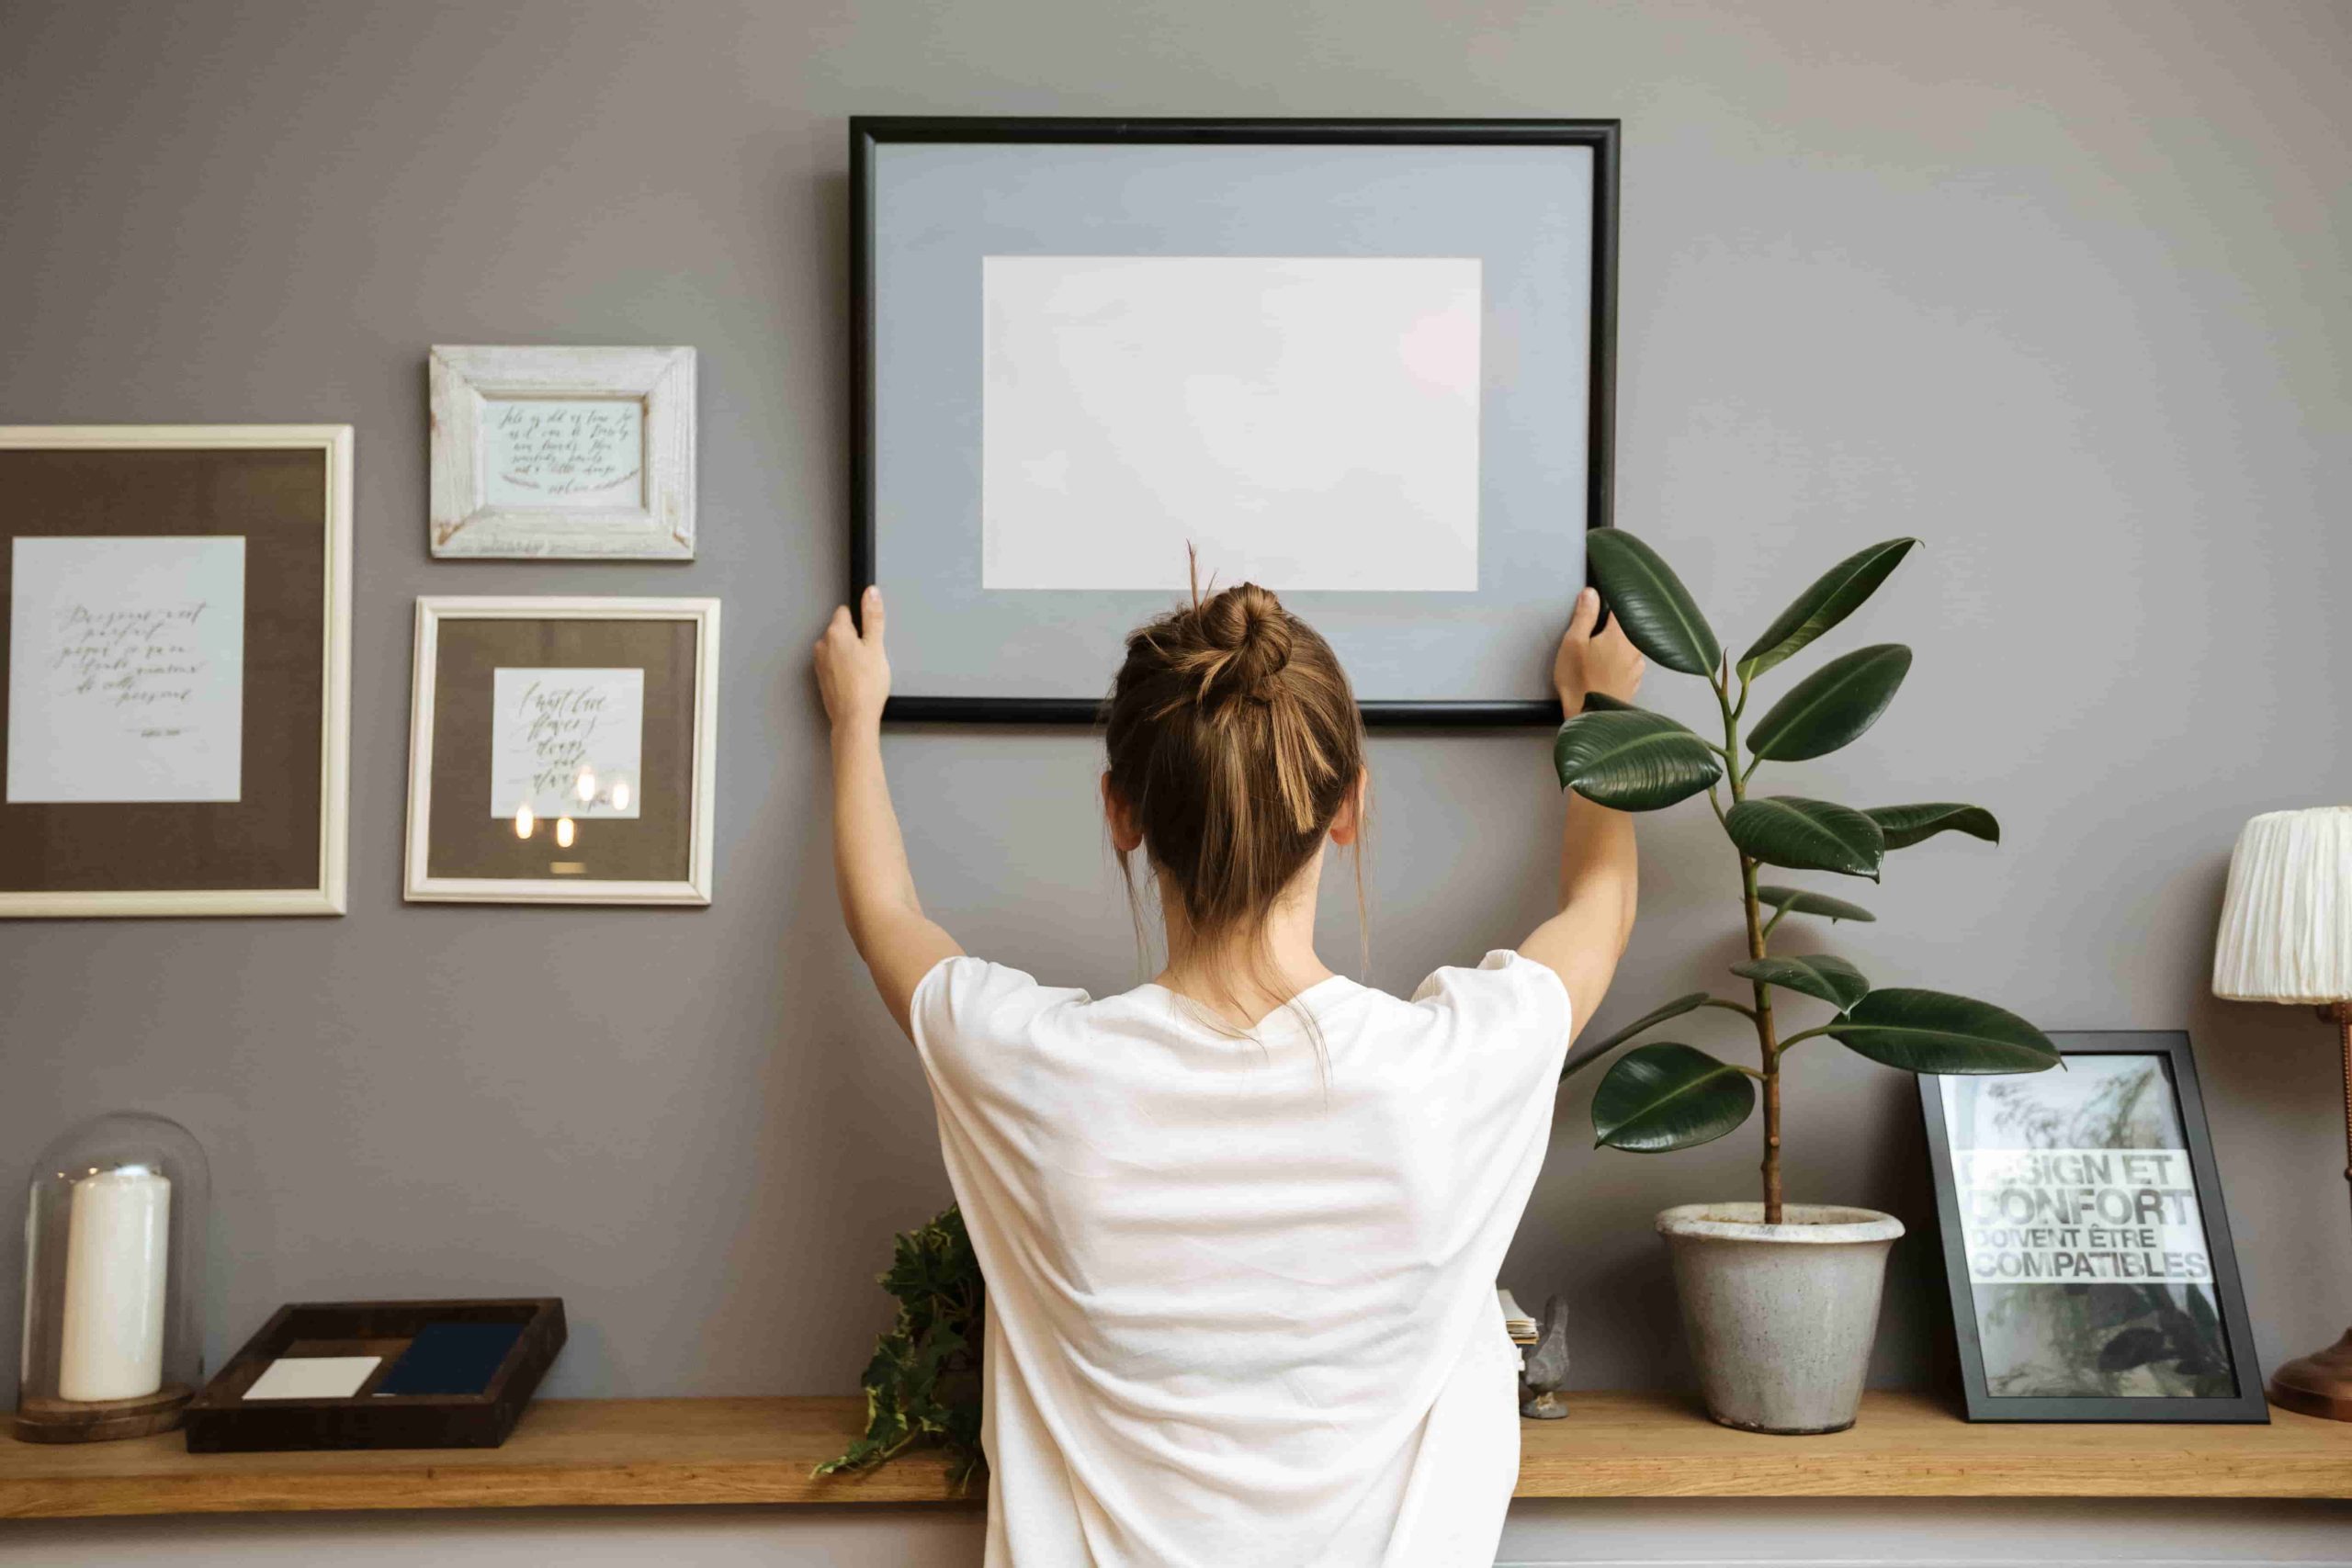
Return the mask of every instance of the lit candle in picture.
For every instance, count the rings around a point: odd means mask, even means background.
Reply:
[[[536,826],[536,816],[528,801],[518,806],[514,820],[514,830],[518,838],[526,840],[531,837]]]
[[[611,787],[610,794],[612,808],[616,812],[627,812],[631,797],[631,789],[626,778],[616,780]]]
[[[584,804],[593,803],[596,795],[597,781],[593,769],[583,767],[577,777],[575,790],[578,800]]]
[[[562,817],[558,819],[555,830],[556,842],[560,847],[569,848],[573,844],[575,834],[575,824],[571,817]]]
[[[59,1393],[63,1399],[84,1402],[130,1399],[153,1394],[161,1388],[171,1181],[143,1166],[128,1166],[82,1178],[73,1185],[69,1222]]]

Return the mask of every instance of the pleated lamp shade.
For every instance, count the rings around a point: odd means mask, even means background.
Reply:
[[[2244,829],[2233,855],[2215,953],[2211,989],[2217,997],[2230,999],[2318,1004],[2352,1000],[2352,806],[2269,813],[2253,818]]]

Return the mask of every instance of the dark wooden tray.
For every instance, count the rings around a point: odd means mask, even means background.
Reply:
[[[196,1453],[369,1449],[496,1448],[503,1443],[568,1337],[563,1306],[560,1298],[294,1303],[280,1308],[189,1404],[186,1416],[187,1450]],[[373,1391],[416,1333],[430,1323],[518,1323],[524,1327],[482,1393],[470,1394],[377,1394]],[[379,1354],[385,1360],[356,1393],[348,1397],[246,1402],[244,1393],[271,1363],[298,1346],[317,1354]]]

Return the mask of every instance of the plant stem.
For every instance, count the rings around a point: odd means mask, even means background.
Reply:
[[[1769,987],[1764,981],[1753,983],[1756,1013],[1755,1021],[1762,1066],[1764,1145],[1761,1168],[1766,1224],[1782,1224],[1781,1092],[1781,1048],[1777,1043]],[[1768,953],[1759,919],[1755,861],[1741,855],[1745,909],[1751,958],[1761,960]]]
[[[1777,1224],[1782,1222],[1780,1047],[1777,1043],[1769,985],[1759,980],[1752,982],[1754,1003],[1753,1018],[1758,1040],[1763,1107],[1763,1153],[1760,1166],[1765,1224]],[[1734,705],[1726,671],[1713,681],[1724,721],[1725,754],[1729,760],[1725,776],[1735,806],[1745,798],[1747,781],[1759,759],[1744,773],[1736,765],[1739,745],[1738,718],[1747,694],[1743,689],[1738,705]],[[1767,957],[1767,930],[1760,913],[1756,861],[1743,852],[1738,853],[1742,887],[1742,905],[1750,959],[1759,961]]]

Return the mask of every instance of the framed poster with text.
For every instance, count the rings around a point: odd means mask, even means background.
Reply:
[[[893,603],[891,719],[1086,723],[1094,717],[1129,631],[1182,596],[1195,551],[1204,587],[1258,581],[1322,631],[1348,667],[1368,721],[1412,724],[1557,723],[1548,671],[1573,596],[1585,581],[1584,531],[1611,521],[1618,136],[1617,121],[1213,120],[854,118],[851,123],[854,435],[853,603],[871,581]]]
[[[2268,1414],[2188,1037],[2178,1032],[2054,1032],[2064,1070],[2028,1075],[1918,1077],[1968,1414],[1973,1421],[2267,1422]]]
[[[404,896],[409,901],[589,904],[707,905],[711,901],[719,601],[707,598],[432,596],[417,600]]]
[[[6,792],[0,794],[0,917],[341,915],[345,906],[353,433],[346,425],[0,426],[0,603],[8,617],[0,694]]]

